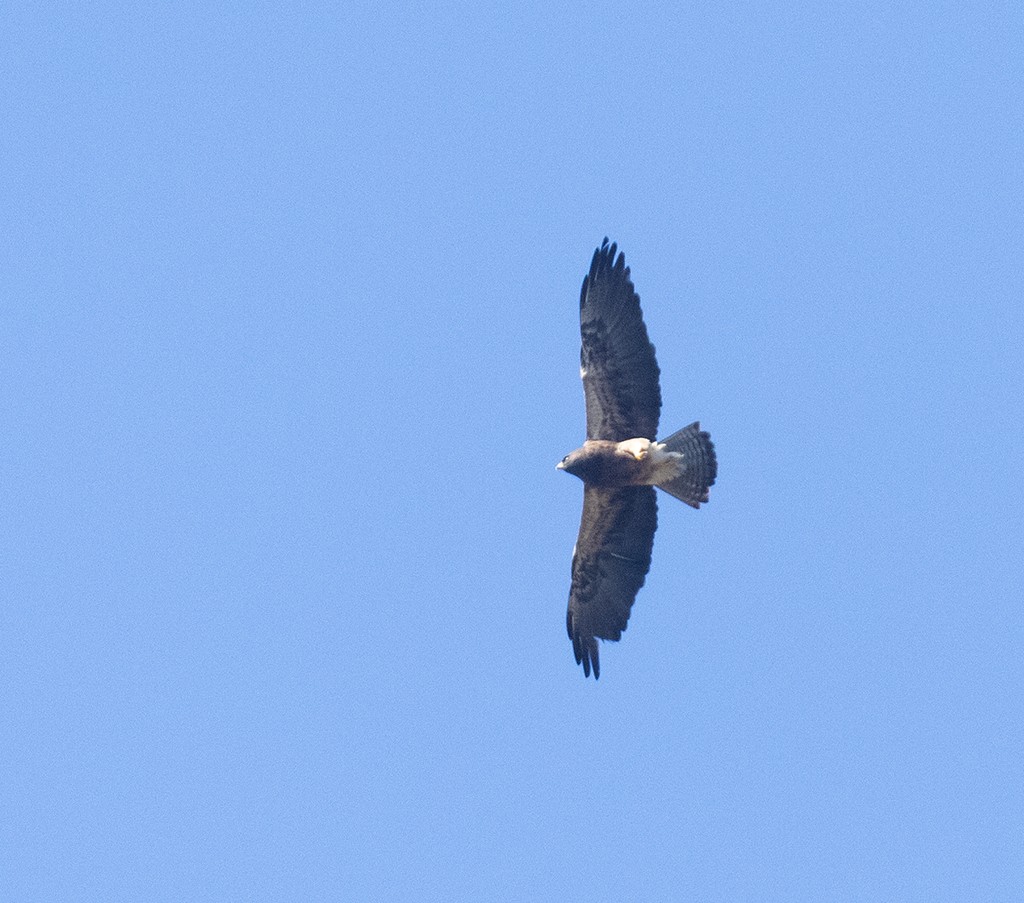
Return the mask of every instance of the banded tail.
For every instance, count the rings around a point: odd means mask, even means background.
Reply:
[[[714,447],[708,432],[701,431],[699,422],[694,422],[660,441],[666,451],[680,453],[683,457],[679,475],[668,481],[657,484],[659,488],[695,508],[709,501],[709,487],[715,483],[717,472],[717,462]]]

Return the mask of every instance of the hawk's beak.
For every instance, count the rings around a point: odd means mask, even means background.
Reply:
[[[556,463],[556,469],[560,470],[564,470],[565,469],[564,464],[565,463],[560,461],[557,465]]]

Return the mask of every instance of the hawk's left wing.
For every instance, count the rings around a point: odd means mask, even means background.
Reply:
[[[582,664],[586,676],[593,670],[596,679],[599,675],[598,639],[619,640],[627,625],[631,607],[649,569],[657,518],[657,506],[654,486],[607,488],[586,485],[581,525],[572,563],[572,580],[567,617],[567,628],[577,662]]]
[[[582,285],[580,304],[581,336],[581,374],[584,384],[587,419],[587,438],[620,441],[640,436],[655,441],[661,405],[658,364],[642,316],[640,303],[621,252],[616,258],[617,246],[606,238],[600,248],[595,251],[589,272]]]

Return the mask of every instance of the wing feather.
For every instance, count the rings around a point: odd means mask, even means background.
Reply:
[[[584,385],[587,415],[587,438],[617,441],[638,437],[655,440],[661,405],[658,363],[642,317],[639,299],[621,253],[616,257],[617,246],[605,238],[600,248],[595,251],[589,272],[582,284],[580,304],[581,334],[581,374]]]
[[[657,505],[654,487],[646,486],[608,489],[587,485],[585,489],[583,511],[578,539],[572,562],[572,578],[567,617],[567,628],[577,663],[582,665],[588,677],[592,669],[596,679],[599,675],[598,639],[618,641],[627,625],[632,605],[649,569],[657,520]]]

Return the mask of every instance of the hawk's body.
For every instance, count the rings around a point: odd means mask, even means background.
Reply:
[[[676,452],[669,452],[664,445],[640,437],[619,442],[589,438],[580,449],[566,457],[557,467],[577,476],[589,485],[609,487],[655,485],[670,480],[678,475],[683,456]]]
[[[583,516],[573,559],[567,626],[577,663],[582,663],[586,675],[600,676],[597,639],[618,640],[627,625],[631,606],[648,573],[657,521],[657,505],[653,486],[657,486],[696,508],[708,499],[708,489],[714,482],[718,465],[710,438],[695,422],[659,443],[655,441],[661,405],[658,364],[642,318],[639,302],[621,253],[606,239],[596,252],[581,291],[581,368],[587,411],[587,442],[557,465],[585,481]]]

